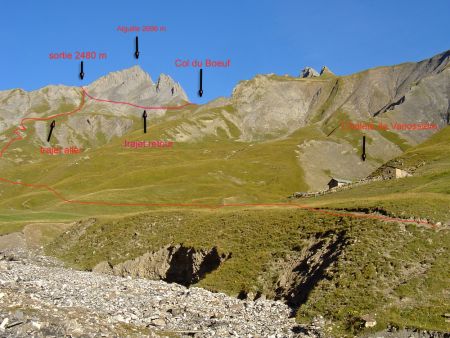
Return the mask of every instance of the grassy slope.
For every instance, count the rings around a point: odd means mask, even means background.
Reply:
[[[261,208],[252,210],[240,209],[205,211],[157,211],[120,219],[100,219],[92,226],[85,229],[79,224],[47,247],[48,252],[79,268],[88,269],[104,259],[115,263],[138,256],[150,250],[155,250],[167,244],[183,243],[190,246],[206,248],[217,246],[220,252],[232,253],[232,258],[197,285],[216,291],[223,291],[234,296],[243,290],[273,295],[277,275],[272,272],[273,262],[299,252],[308,244],[310,239],[319,237],[328,232],[345,232],[347,246],[342,254],[314,287],[307,300],[297,311],[298,321],[306,321],[316,314],[323,314],[338,325],[334,330],[341,333],[349,328],[356,319],[367,313],[376,313],[379,324],[376,329],[380,329],[389,323],[399,326],[410,326],[438,330],[449,330],[448,326],[442,317],[449,305],[447,294],[449,271],[448,267],[450,238],[448,230],[433,230],[410,225],[404,228],[396,224],[364,219],[340,218],[311,213],[303,210],[293,209]]]
[[[48,185],[56,189],[65,197],[72,200],[135,203],[202,203],[207,204],[280,202],[295,191],[307,191],[308,187],[303,177],[303,172],[297,160],[297,145],[309,139],[321,140],[346,115],[338,111],[323,125],[317,123],[301,129],[284,139],[249,144],[236,141],[240,132],[232,123],[224,118],[221,109],[215,108],[207,111],[190,108],[180,111],[168,112],[167,116],[150,122],[149,133],[144,136],[140,127],[141,121],[135,120],[134,131],[120,139],[116,139],[79,155],[54,157],[38,155],[39,149],[36,143],[31,142],[31,138],[15,143],[8,151],[6,158],[0,160],[1,176],[12,180]],[[124,207],[92,206],[63,203],[48,191],[17,186],[0,183],[0,222],[45,221],[48,217],[58,221],[74,220],[81,217],[139,212],[149,209],[142,207]],[[165,139],[168,131],[185,124],[201,124],[203,119],[224,119],[231,134],[230,139],[223,130],[216,137],[210,136],[194,143],[176,143],[173,149],[122,149],[122,140]],[[361,132],[343,132],[338,130],[328,139],[337,142],[347,141],[356,147],[361,137]],[[320,81],[330,85],[346,79],[339,77],[308,79],[280,77],[278,81]],[[390,135],[380,135],[405,148],[403,141]],[[25,158],[27,164],[15,164],[10,161],[19,158],[18,147],[22,150],[20,157]],[[30,124],[27,134],[32,136],[35,128]],[[232,114],[233,108],[226,105],[225,110]],[[57,121],[61,125],[67,118],[63,117]],[[321,110],[326,109],[332,96]],[[62,106],[61,113],[67,107]]]
[[[52,186],[68,199],[133,203],[137,202],[154,203],[202,203],[219,204],[226,203],[278,201],[292,193],[293,186],[301,190],[308,189],[302,178],[302,171],[297,161],[295,150],[298,143],[309,137],[322,137],[315,127],[306,128],[288,139],[261,143],[247,144],[223,137],[209,137],[194,143],[175,143],[173,149],[126,149],[122,147],[123,140],[165,139],[165,131],[178,124],[189,111],[181,113],[177,120],[168,120],[150,126],[148,134],[144,137],[140,129],[99,148],[78,155],[66,156],[46,156],[38,155],[39,148],[34,144],[24,141],[15,143],[32,163],[16,165],[9,161],[14,158],[17,150],[11,148],[8,154],[8,162],[2,162],[2,176],[12,180]],[[40,219],[39,212],[53,211],[59,220],[74,219],[81,216],[121,213],[132,210],[125,208],[97,207],[62,203],[48,192],[37,189],[1,184],[0,189],[1,194],[0,209],[7,211],[0,216],[0,221],[11,221],[31,218],[35,215]],[[142,211],[149,208],[138,208],[132,211]]]
[[[56,189],[67,199],[89,201],[104,201],[134,203],[201,203],[208,204],[276,202],[284,201],[293,191],[306,191],[308,187],[303,179],[303,173],[297,158],[297,145],[306,140],[326,138],[317,125],[313,125],[299,130],[286,139],[247,144],[223,137],[208,137],[196,143],[175,143],[174,149],[122,149],[123,139],[132,140],[149,139],[143,137],[141,130],[136,130],[121,139],[116,139],[106,145],[78,155],[65,156],[38,156],[39,147],[35,144],[24,141],[15,143],[32,163],[18,165],[11,162],[2,162],[2,176],[12,180],[48,185]],[[53,212],[57,220],[66,220],[93,215],[103,215],[147,210],[143,208],[98,207],[63,203],[49,192],[38,189],[0,184],[1,195],[0,209],[5,211],[0,217],[0,221],[28,220],[36,216],[37,221],[45,220],[46,212]],[[150,139],[165,139],[165,131],[180,123],[178,119],[153,124],[149,129]],[[8,153],[8,159],[14,159],[16,150],[12,148]],[[39,213],[44,213],[44,219]]]
[[[222,291],[235,295],[243,290],[273,294],[275,276],[272,268],[273,262],[296,253],[307,245],[309,240],[329,231],[336,232],[344,231],[347,245],[339,258],[313,288],[306,302],[297,310],[297,320],[306,321],[316,314],[323,314],[335,323],[334,330],[338,335],[355,330],[362,315],[375,313],[378,324],[375,330],[384,328],[388,324],[445,331],[450,329],[442,316],[450,304],[448,293],[450,273],[448,266],[450,238],[447,228],[430,229],[413,225],[402,226],[373,220],[330,216],[294,209],[260,208],[252,210],[236,208],[229,209],[193,211],[178,209],[151,212],[122,218],[100,217],[93,226],[80,234],[76,228],[55,241],[48,249],[49,253],[54,254],[75,266],[89,269],[102,260],[108,260],[115,263],[132,258],[170,243],[183,243],[197,247],[209,247],[217,245],[220,252],[232,252],[234,257],[198,284],[209,289]],[[419,168],[415,177],[393,181],[378,182],[319,198],[302,200],[302,204],[310,204],[350,209],[371,207],[384,208],[390,213],[401,216],[415,215],[442,220],[450,219],[449,200],[449,167],[447,153],[449,145],[449,127],[422,145],[407,151],[403,156],[405,168],[424,160],[427,164]]]

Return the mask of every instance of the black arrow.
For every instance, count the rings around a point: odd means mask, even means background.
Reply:
[[[139,47],[138,36],[136,36],[135,41],[135,58],[138,59],[139,57]]]
[[[147,114],[145,109],[142,116],[144,120],[144,133],[148,132],[147,131],[147,124],[146,119],[147,121]]]
[[[363,136],[362,154],[363,155],[361,157],[364,162],[366,159],[366,146],[365,148],[366,142],[366,138],[367,137]]]
[[[50,129],[47,141],[50,142],[50,137],[51,139],[52,132],[55,127],[56,123],[55,124],[55,120],[53,120],[50,125]]]
[[[203,94],[202,83],[202,77],[203,73],[201,68],[200,71],[200,88],[198,92],[198,94],[201,98]]]
[[[83,68],[84,64],[82,60],[81,62],[80,69],[80,73],[79,75],[81,80],[83,80],[84,76],[84,66]]]

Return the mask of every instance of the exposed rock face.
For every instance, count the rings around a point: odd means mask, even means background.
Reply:
[[[162,73],[158,79],[156,86],[156,91],[159,93],[165,93],[166,96],[169,92],[172,97],[178,97],[185,101],[189,101],[188,100],[187,96],[184,91],[179,84],[174,81],[170,76],[163,74]]]
[[[260,75],[251,80],[240,82],[233,91],[232,102],[243,122],[239,124],[244,141],[277,135],[284,136],[307,124],[308,120],[315,119],[325,122],[334,114],[345,113],[347,118],[353,121],[364,121],[375,117],[387,119],[383,122],[395,121],[401,123],[423,122],[436,123],[439,129],[447,125],[450,97],[450,69],[449,65],[450,51],[448,51],[417,63],[408,63],[387,67],[381,67],[342,77],[331,76],[319,81],[315,78],[305,78],[301,81],[279,77]],[[438,130],[410,131],[393,131],[412,144],[420,143]]]
[[[315,77],[319,76],[319,73],[314,69],[310,67],[306,67],[301,71],[300,76],[302,78],[306,78]]]
[[[324,66],[321,68],[320,75],[334,75],[334,74],[327,66]]]
[[[136,90],[142,89],[139,87],[147,87],[147,89],[151,88],[154,84],[150,76],[146,73],[138,66],[135,66],[124,70],[113,72],[95,81],[87,87],[89,91],[93,95],[101,95],[104,99],[106,94],[115,94],[116,99],[120,99],[130,94],[136,95]]]
[[[120,71],[110,73],[89,85],[87,89],[92,96],[100,98],[121,101],[131,102],[138,105],[147,106],[157,106],[172,103],[174,104],[188,101],[187,96],[181,86],[170,77],[162,73],[155,85],[149,75],[138,66],[134,67]],[[110,105],[107,108],[114,111],[119,111],[123,112],[130,111],[130,106]],[[94,102],[96,106],[99,102]]]
[[[55,86],[51,85],[35,91],[27,92],[21,89],[16,89],[4,91],[0,91],[0,134],[7,129],[18,125],[20,120],[25,117],[39,117],[52,114],[62,110],[70,111],[79,105],[81,96],[78,88],[59,85]]]
[[[258,76],[251,80],[242,82],[233,90],[232,102],[240,121],[237,125],[240,129],[242,134],[241,139],[245,141],[250,141],[285,135],[307,124],[308,117],[310,111],[324,103],[326,99],[325,95],[316,96],[317,92],[321,91],[322,83],[318,81],[295,81],[289,80],[285,81],[275,80],[266,76]]]
[[[167,246],[155,252],[149,252],[137,258],[120,263],[114,266],[107,262],[103,261],[96,265],[92,270],[96,272],[116,275],[119,276],[129,276],[145,278],[155,280],[161,280],[178,283],[186,286],[198,282],[206,274],[218,268],[231,255],[220,255],[215,247],[209,250],[198,250],[180,245],[174,246]]]
[[[344,112],[351,120],[363,120],[375,117],[403,123],[414,121],[436,123],[441,127],[447,124],[450,119],[449,94],[450,70],[448,66],[450,50],[418,63],[406,63],[390,67],[380,67],[352,75],[340,77],[331,76],[319,81],[315,79],[319,74],[311,68],[306,67],[302,73],[302,82],[292,78],[283,78],[270,75],[260,75],[249,81],[243,81],[236,86],[230,99],[219,100],[199,109],[199,114],[192,115],[192,120],[166,132],[178,141],[186,141],[217,133],[218,128],[225,130],[230,138],[234,137],[228,126],[232,123],[240,133],[240,140],[247,141],[286,136],[319,116],[321,121],[325,121],[336,112]],[[187,97],[181,87],[169,77],[162,74],[156,83],[139,66],[104,76],[87,87],[88,92],[95,97],[152,106],[178,104],[186,101]],[[59,86],[51,86],[28,93],[18,89],[0,92],[1,112],[0,119],[0,133],[17,124],[21,117],[49,115],[53,112],[68,111],[77,107],[81,94],[78,88]],[[86,120],[94,119],[94,115],[99,114],[106,120],[93,128],[105,135],[107,140],[115,136],[120,136],[131,129],[133,118],[140,118],[142,110],[128,106],[94,102],[88,99],[82,113],[87,118],[77,121],[71,119],[72,127],[57,140],[63,143],[74,143],[86,140],[93,142],[87,135],[95,136]],[[434,130],[414,131],[395,131],[412,144],[421,142],[432,134]],[[232,107],[234,111],[230,115],[230,109],[222,109],[223,117],[213,118],[209,115],[214,107],[219,109],[225,107]],[[149,114],[149,119],[164,116],[165,110],[152,110]],[[126,116],[129,122],[108,121],[116,115],[123,121]],[[69,135],[72,129],[84,135],[77,140],[75,135]],[[322,67],[321,75],[332,74],[328,67]],[[44,132],[40,137],[40,143],[45,136]],[[6,137],[0,134],[0,141]]]
[[[133,118],[139,118],[142,114],[142,109],[124,105],[95,101],[85,96],[85,103],[83,109],[76,114],[69,116],[67,120],[58,125],[64,127],[55,129],[54,135],[58,145],[62,147],[71,146],[80,146],[87,143],[91,146],[101,145],[100,138],[108,142],[114,137],[120,137],[129,131],[133,126]],[[128,102],[143,106],[162,106],[183,104],[188,101],[187,96],[179,84],[167,75],[161,74],[156,84],[152,81],[151,77],[138,66],[111,73],[93,82],[85,88],[90,95],[99,99]],[[0,142],[8,137],[1,133],[12,127],[17,127],[21,119],[27,117],[40,117],[73,111],[80,105],[82,95],[81,88],[58,85],[60,86],[48,86],[35,91],[27,92],[20,89],[0,91]],[[26,125],[36,127],[36,136],[32,139],[39,145],[46,144],[47,132],[47,121],[37,121]],[[165,109],[149,111],[149,119],[165,115]]]

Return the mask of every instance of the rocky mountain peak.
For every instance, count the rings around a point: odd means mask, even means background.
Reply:
[[[323,66],[321,69],[320,74],[321,75],[335,75],[327,66]]]
[[[153,82],[149,74],[145,72],[140,66],[135,66],[127,69],[110,73],[94,82],[87,87],[88,92],[95,97],[104,98],[113,98],[116,100],[131,102],[143,105],[162,105],[184,101],[188,101],[187,96],[181,86],[170,77],[164,74],[160,75],[156,83]],[[114,107],[113,109],[123,110],[126,107]]]
[[[131,89],[144,85],[149,87],[153,85],[153,82],[149,74],[144,71],[140,66],[134,66],[120,71],[112,72],[105,76],[104,76],[90,84],[89,87],[91,91],[99,91],[103,92],[119,87]]]
[[[301,72],[300,77],[303,78],[308,78],[315,77],[319,76],[319,74],[316,70],[311,67],[305,67]]]
[[[165,74],[160,74],[156,84],[156,88],[155,89],[157,93],[168,93],[172,96],[176,96],[186,101],[188,101],[188,100],[187,96],[179,83],[175,81],[169,76]]]

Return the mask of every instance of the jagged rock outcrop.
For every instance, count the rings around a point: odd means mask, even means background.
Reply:
[[[124,70],[110,73],[89,85],[87,89],[92,96],[110,100],[131,102],[137,105],[148,106],[154,106],[172,104],[176,104],[188,101],[187,96],[181,86],[169,76],[162,73],[155,84],[149,75],[138,66],[135,66]],[[111,106],[106,107],[114,111],[130,111],[130,107],[117,105]],[[98,102],[92,102],[92,104],[98,105]]]
[[[302,78],[306,78],[315,77],[319,76],[319,73],[314,69],[310,67],[305,67],[301,72],[300,77]]]
[[[172,97],[179,97],[184,100],[188,102],[188,99],[184,91],[179,84],[174,81],[170,76],[163,74],[162,73],[158,79],[156,86],[156,92],[159,93],[164,93],[167,95],[169,92]]]
[[[327,66],[323,66],[321,69],[320,73],[321,77],[323,75],[335,75]]]
[[[209,250],[197,249],[180,245],[166,246],[157,251],[148,252],[143,255],[131,260],[126,261],[113,266],[108,262],[104,261],[97,264],[93,269],[94,272],[103,273],[120,276],[129,276],[145,278],[155,280],[163,280],[169,282],[174,282],[184,285],[189,285],[198,282],[206,274],[216,269],[231,256],[228,254],[219,254],[216,247]]]

